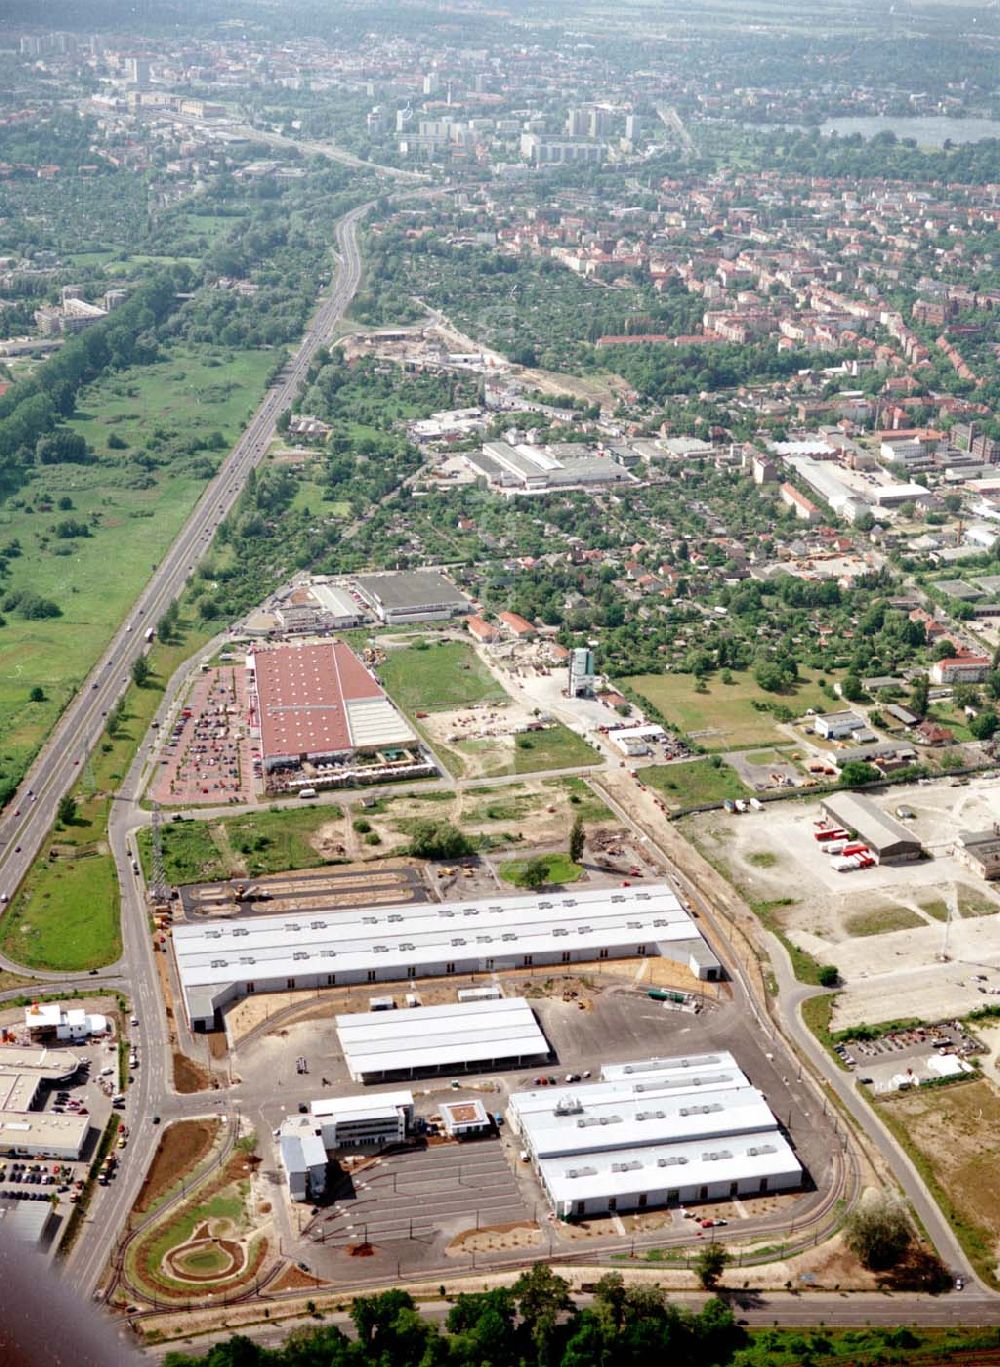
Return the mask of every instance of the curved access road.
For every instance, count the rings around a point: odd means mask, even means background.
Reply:
[[[356,292],[361,278],[361,260],[357,240],[357,224],[373,205],[374,200],[349,210],[336,224],[335,235],[339,258],[333,285],[316,312],[300,344],[262,400],[241,437],[206,488],[187,521],[133,605],[128,621],[119,628],[103,655],[61,717],[0,822],[0,893],[11,898],[37,855],[55,819],[58,803],[79,777],[81,765],[103,729],[103,718],[128,686],[131,663],[147,649],[144,634],[171,601],[178,597],[218,527],[237,499],[251,470],[262,460],[274,436],[279,415],[291,405],[317,348],[327,340]],[[80,974],[34,973],[36,978],[59,982],[74,979]],[[29,971],[0,957],[0,965],[16,973]]]
[[[882,1120],[877,1111],[859,1091],[854,1075],[842,1071],[802,1019],[801,1007],[805,1000],[823,993],[823,989],[802,984],[795,977],[787,950],[775,936],[768,934],[766,938],[779,989],[775,1001],[785,1032],[828,1086],[890,1167],[941,1258],[953,1273],[960,1273],[969,1284],[963,1300],[969,1314],[979,1315],[989,1309],[989,1317],[967,1321],[978,1323],[994,1322],[1000,1309],[1000,1297],[979,1278],[951,1226],[930,1194],[911,1159]]]

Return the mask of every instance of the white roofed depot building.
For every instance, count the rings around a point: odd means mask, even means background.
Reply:
[[[406,1012],[382,1011],[338,1015],[335,1022],[346,1065],[354,1082],[383,1082],[435,1073],[519,1067],[546,1062],[551,1052],[527,1001],[519,997],[453,1003]]]
[[[518,1092],[509,1097],[508,1120],[527,1153],[555,1214],[562,1219],[575,1219],[618,1211],[726,1199],[797,1188],[802,1182],[803,1170],[762,1094],[751,1084],[730,1054],[723,1053],[605,1067],[599,1082]]]
[[[718,961],[668,884],[593,889],[448,903],[360,906],[319,913],[306,911],[175,924],[171,939],[188,1020],[193,1031],[218,1029],[223,1007],[247,995],[514,970],[546,965],[577,964],[612,958],[662,955],[686,965],[696,978],[716,981],[722,973]]]

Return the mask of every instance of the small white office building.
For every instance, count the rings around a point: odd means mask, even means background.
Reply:
[[[275,1134],[280,1159],[293,1200],[315,1200],[325,1193],[328,1161],[331,1154],[350,1152],[375,1152],[406,1139],[413,1125],[414,1101],[409,1090],[361,1096],[332,1097],[313,1101],[308,1114],[288,1116]]]

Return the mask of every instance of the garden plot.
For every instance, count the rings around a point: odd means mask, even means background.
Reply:
[[[833,1028],[918,1016],[931,1020],[964,1013],[1000,998],[1000,895],[963,866],[951,852],[958,830],[983,828],[1000,819],[1000,783],[985,781],[958,788],[945,782],[899,788],[875,795],[874,801],[888,813],[907,806],[915,815],[906,827],[921,840],[930,857],[910,864],[839,873],[814,837],[820,810],[816,801],[769,805],[763,812],[729,816],[715,811],[685,820],[684,828],[689,837],[729,878],[767,925],[782,932],[799,948],[838,969],[844,984],[834,1009]]]

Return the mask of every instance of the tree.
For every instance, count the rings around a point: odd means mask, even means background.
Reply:
[[[116,739],[123,719],[124,711],[122,704],[117,703],[109,710],[105,726],[106,734],[112,739]]]
[[[929,702],[929,680],[926,675],[920,674],[913,681],[910,694],[910,701],[913,712],[922,719],[926,714]]]
[[[753,673],[755,680],[763,691],[779,693],[784,691],[788,688],[790,681],[789,673],[779,662],[772,660],[761,660],[754,666]]]
[[[585,841],[585,832],[582,819],[578,814],[574,821],[570,833],[568,851],[570,860],[577,864],[581,863],[584,851]]]
[[[141,688],[145,686],[150,677],[151,671],[147,658],[143,655],[139,655],[133,660],[131,668],[131,677],[133,682],[136,686]]]
[[[851,702],[858,702],[863,698],[864,692],[859,678],[853,674],[848,674],[844,678],[841,684],[841,693],[844,699]]]
[[[883,1270],[896,1266],[909,1251],[913,1238],[913,1231],[903,1203],[892,1194],[882,1193],[859,1203],[851,1213],[845,1225],[845,1239],[848,1247],[868,1270]]]
[[[544,1362],[560,1313],[572,1308],[568,1282],[552,1272],[550,1265],[539,1261],[517,1279],[512,1289],[523,1324],[535,1347],[539,1362]]]
[[[77,804],[75,799],[71,794],[67,793],[60,798],[57,809],[57,819],[58,823],[64,826],[72,823],[76,817],[77,811]]]
[[[549,873],[549,862],[544,856],[535,856],[526,862],[521,872],[520,884],[530,889],[536,890],[544,886],[548,879]]]
[[[425,820],[415,824],[410,841],[409,852],[414,857],[432,860],[460,858],[474,853],[474,848],[466,835],[458,828],[444,822]]]
[[[705,1290],[710,1290],[718,1285],[729,1259],[728,1251],[722,1245],[715,1243],[708,1243],[702,1247],[695,1262],[695,1269],[701,1285]]]
[[[46,696],[44,691],[40,686],[36,685],[30,690],[29,697],[29,701],[33,703],[46,702]]]
[[[969,720],[969,730],[974,738],[981,741],[991,739],[1000,727],[1000,718],[994,710],[985,710]]]
[[[878,770],[874,766],[862,761],[850,761],[843,766],[840,776],[839,783],[841,787],[857,787],[876,782],[882,777]]]
[[[820,986],[831,988],[837,986],[840,980],[838,969],[833,965],[825,964],[819,967],[817,975],[817,979]]]

